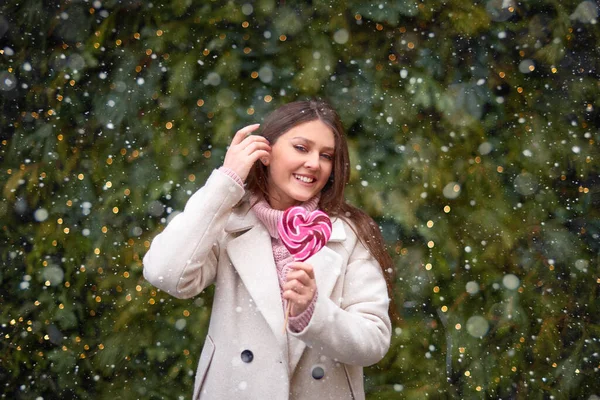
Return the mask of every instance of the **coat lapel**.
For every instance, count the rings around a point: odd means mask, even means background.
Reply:
[[[274,334],[280,347],[287,358],[287,348],[286,337],[283,331],[284,320],[283,309],[275,264],[273,258],[271,240],[267,230],[260,224],[256,224],[253,228],[228,242],[227,250],[228,255],[249,293],[255,302],[256,306],[267,322]]]

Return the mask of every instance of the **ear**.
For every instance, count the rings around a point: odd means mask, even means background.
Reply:
[[[269,157],[262,157],[260,160],[263,165],[267,166],[269,165],[270,161]]]

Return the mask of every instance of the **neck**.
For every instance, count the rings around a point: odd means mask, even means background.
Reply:
[[[262,195],[254,193],[250,194],[250,203],[254,212],[258,218],[268,230],[271,237],[278,239],[277,223],[284,213],[284,209],[277,209],[272,207],[265,199]],[[316,210],[318,207],[320,196],[319,194],[305,202],[297,202],[298,205],[305,208],[310,212]]]
[[[294,206],[298,206],[302,204],[302,202],[296,201],[288,203],[290,204],[284,203],[275,198],[275,196],[269,196],[271,197],[265,199],[266,201],[272,209],[281,211],[285,211],[286,209]]]

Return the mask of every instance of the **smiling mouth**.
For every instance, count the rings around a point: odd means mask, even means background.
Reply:
[[[310,178],[308,177],[295,174],[292,175],[298,180],[305,183],[311,183],[315,181],[315,179],[314,178]]]

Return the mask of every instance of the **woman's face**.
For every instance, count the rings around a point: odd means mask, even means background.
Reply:
[[[268,192],[270,205],[275,209],[284,210],[292,206],[308,200],[320,192],[328,181],[332,171],[334,159],[335,138],[331,129],[318,119],[295,126],[279,137],[272,146],[271,155],[267,158],[268,176]]]

